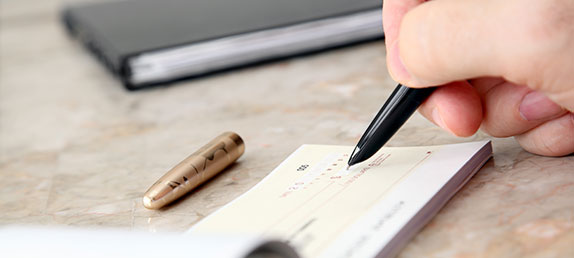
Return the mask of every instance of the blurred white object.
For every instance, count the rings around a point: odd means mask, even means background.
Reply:
[[[10,227],[0,229],[0,242],[2,257],[18,258],[47,257],[78,257],[89,258],[116,257],[151,258],[164,257],[177,258],[181,257],[222,258],[247,257],[298,257],[294,251],[287,244],[277,241],[264,240],[260,238],[241,235],[208,235],[165,233],[153,233],[113,230],[95,230],[60,228],[43,228]]]

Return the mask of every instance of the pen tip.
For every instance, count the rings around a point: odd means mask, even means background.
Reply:
[[[346,168],[347,172],[349,170],[350,166],[349,164]]]

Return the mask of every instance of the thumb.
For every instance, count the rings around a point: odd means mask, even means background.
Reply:
[[[401,22],[398,39],[390,49],[389,56],[390,70],[395,80],[414,87],[419,87],[439,85],[454,81],[487,76],[496,77],[503,77],[518,84],[526,84],[534,69],[538,69],[535,74],[540,74],[540,67],[527,62],[544,62],[540,58],[547,54],[540,43],[541,33],[532,33],[544,25],[536,23],[541,21],[535,7],[515,0],[504,1],[492,0],[437,0],[423,3],[407,13]]]

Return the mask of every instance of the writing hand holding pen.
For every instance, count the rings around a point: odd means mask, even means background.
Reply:
[[[440,85],[422,105],[419,111],[427,118],[456,136],[470,136],[480,128],[492,136],[501,137],[514,136],[521,146],[530,152],[543,155],[558,156],[574,153],[574,57],[574,1],[568,0],[539,1],[535,0],[508,1],[486,0],[436,0],[427,2],[420,0],[385,0],[383,6],[383,21],[387,51],[387,62],[392,77],[402,84],[417,88]]]

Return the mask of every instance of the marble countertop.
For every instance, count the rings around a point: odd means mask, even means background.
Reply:
[[[354,145],[378,109],[395,85],[386,72],[384,46],[381,41],[239,70],[174,85],[127,93],[102,67],[62,30],[57,15],[60,1],[5,0],[1,3],[0,30],[0,224],[32,224],[122,228],[149,231],[184,231],[192,225],[252,187],[300,145],[307,143],[343,145]],[[494,157],[479,172],[403,250],[399,257],[574,257],[574,156],[555,158],[537,156],[526,152],[511,138],[493,139]],[[237,164],[174,204],[157,211],[145,209],[141,202],[142,195],[155,180],[189,154],[223,131],[235,131],[246,141],[246,152]],[[455,138],[416,114],[390,142],[389,146],[405,146],[455,143],[490,138],[481,132],[470,138]]]

